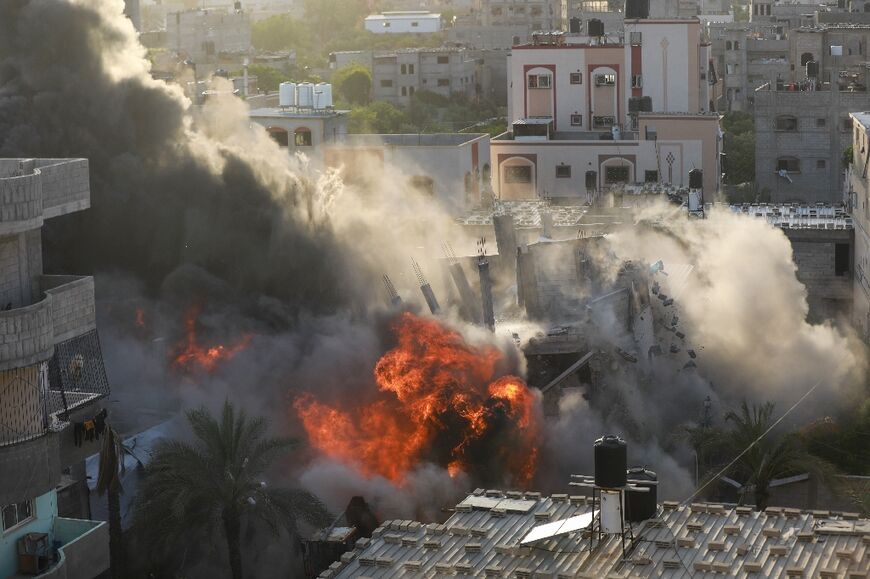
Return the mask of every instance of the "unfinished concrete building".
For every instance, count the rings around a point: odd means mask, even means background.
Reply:
[[[766,85],[755,91],[756,167],[756,183],[759,190],[767,190],[773,203],[787,203],[798,202],[836,204],[842,202],[843,164],[843,152],[851,143],[851,123],[848,113],[870,108],[870,92],[846,90],[836,86],[819,86],[814,90],[794,90],[789,87]]]
[[[87,489],[84,479],[84,458],[99,451],[99,427],[106,424],[100,401],[110,393],[96,328],[93,277],[43,273],[41,229],[45,220],[89,208],[90,199],[87,159],[0,159],[0,301],[4,304],[0,313],[0,505],[0,577],[18,577],[17,573],[71,579],[96,577],[108,568],[108,530],[105,523],[88,520]]]

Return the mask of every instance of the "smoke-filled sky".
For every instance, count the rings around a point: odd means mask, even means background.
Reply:
[[[140,406],[152,397],[178,396],[188,404],[217,402],[225,395],[273,419],[282,432],[293,427],[292,400],[300,392],[354,401],[359,391],[374,388],[373,367],[393,344],[379,276],[387,271],[404,293],[414,286],[409,257],[419,260],[438,293],[442,291],[433,260],[442,241],[467,244],[442,209],[401,186],[407,181],[398,171],[374,176],[376,195],[364,195],[279,149],[259,126],[250,126],[243,103],[234,99],[213,101],[196,114],[179,88],[151,78],[144,50],[123,13],[123,0],[6,0],[0,4],[0,157],[87,157],[91,162],[92,210],[54,222],[46,231],[47,271],[97,274],[98,295],[113,304],[129,300],[146,311],[147,340],[127,330],[133,319],[105,312],[100,319],[109,371],[119,403]],[[679,442],[680,426],[697,419],[704,396],[711,395],[720,414],[744,396],[778,402],[781,410],[820,378],[826,382],[820,397],[832,404],[811,409],[829,411],[863,370],[863,352],[837,327],[807,325],[805,291],[795,278],[789,243],[781,232],[752,219],[714,212],[709,221],[670,220],[660,207],[647,216],[644,227],[622,231],[610,238],[611,249],[619,258],[691,265],[694,269],[677,297],[684,330],[699,352],[698,371],[683,371],[682,363],[658,361],[612,372],[606,380],[614,404],[602,411],[574,394],[562,400],[560,416],[546,427],[544,466],[552,471],[538,478],[554,490],[569,472],[590,472],[591,442],[606,431],[630,433],[632,460],[667,474],[662,495],[677,498],[691,488],[684,443]],[[444,469],[422,464],[410,475],[402,492],[386,479],[366,478],[346,466],[320,458],[306,466],[298,479],[339,509],[352,494],[362,493],[389,516],[431,515],[474,482],[450,478]],[[173,342],[182,336],[183,311],[194,302],[202,306],[201,329],[221,340],[252,334],[251,347],[214,374],[180,381],[165,363]],[[493,341],[514,360],[511,342],[456,323],[455,328],[474,342]],[[604,326],[594,341],[604,347],[614,339]]]

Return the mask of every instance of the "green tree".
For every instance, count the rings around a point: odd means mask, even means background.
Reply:
[[[242,523],[262,521],[276,534],[283,528],[295,534],[297,517],[322,526],[329,521],[328,511],[313,494],[301,490],[269,487],[263,481],[263,476],[275,459],[297,445],[296,440],[265,437],[267,425],[262,418],[250,418],[226,400],[220,417],[216,419],[204,408],[187,412],[186,416],[195,437],[193,444],[175,440],[163,441],[156,447],[137,498],[135,510],[136,526],[141,530],[153,553],[171,552],[192,535],[204,535],[211,545],[220,535],[225,540],[232,578],[243,578],[243,563],[241,549]]]
[[[725,183],[731,185],[754,182],[755,178],[755,149],[756,145],[754,121],[752,116],[746,113],[738,112],[733,112],[725,115],[722,122],[722,127],[725,132],[723,151],[726,157]]]
[[[774,479],[807,472],[824,480],[831,481],[834,469],[829,463],[809,453],[797,434],[790,433],[777,436],[770,434],[758,440],[773,424],[774,405],[769,402],[762,405],[751,405],[744,399],[739,410],[729,412],[726,416],[726,422],[730,423],[730,428],[723,432],[724,440],[718,441],[729,449],[732,457],[748,449],[727,474],[742,484],[741,504],[746,498],[746,493],[753,491],[756,510],[763,511],[768,505],[770,497],[770,484]]]
[[[346,102],[351,105],[366,105],[369,103],[372,86],[372,76],[370,71],[364,65],[357,63],[353,63],[336,71],[332,78],[332,82],[338,95]]]
[[[355,109],[349,114],[348,130],[352,133],[394,134],[401,132],[403,127],[409,123],[407,116],[404,111],[387,102],[379,101],[366,106]]]
[[[287,73],[272,67],[263,65],[250,65],[248,69],[248,74],[257,77],[257,89],[267,92],[276,92],[281,82],[292,80]]]

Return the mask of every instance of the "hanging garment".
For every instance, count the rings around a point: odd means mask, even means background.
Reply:
[[[85,437],[84,435],[85,441],[93,441],[95,434],[95,423],[92,419],[84,422]]]
[[[105,430],[106,424],[106,419],[108,414],[106,409],[102,409],[94,418],[95,428],[95,438],[98,440]]]
[[[84,432],[84,424],[81,422],[77,422],[73,424],[74,441],[75,447],[80,447],[82,444]]]

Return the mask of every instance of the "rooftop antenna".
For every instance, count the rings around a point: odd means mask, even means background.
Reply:
[[[401,304],[402,300],[389,276],[386,274],[384,274],[382,279],[385,287],[389,296],[389,301],[392,306],[397,306]]]
[[[430,285],[424,275],[419,264],[411,257],[411,263],[418,281],[420,285],[420,289],[429,307],[431,313],[434,315],[440,313],[440,306]]]

